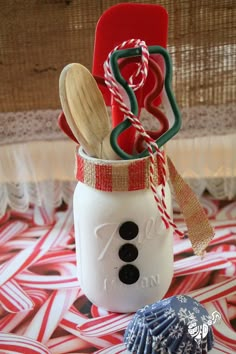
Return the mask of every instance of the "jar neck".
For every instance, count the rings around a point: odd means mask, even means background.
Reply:
[[[113,191],[127,191],[144,190],[150,188],[150,159],[149,157],[133,160],[118,160],[114,161],[106,160],[102,160],[91,158],[85,158],[84,155],[76,154],[76,167],[75,172],[77,180],[89,186],[102,191],[112,192]],[[157,185],[162,184],[163,172],[160,167],[161,165],[158,156],[155,156],[154,171],[154,178]]]

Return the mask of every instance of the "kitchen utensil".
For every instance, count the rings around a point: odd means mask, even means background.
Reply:
[[[160,97],[161,93],[163,89],[164,81],[162,71],[160,67],[157,62],[150,57],[149,60],[149,72],[151,71],[153,73],[155,80],[154,86],[150,93],[145,96],[144,101],[144,106],[147,112],[148,112],[158,120],[159,125],[158,130],[154,131],[146,130],[147,134],[151,136],[155,140],[164,134],[169,128],[169,123],[168,119],[162,110],[161,110],[154,104],[156,97]],[[135,148],[137,152],[142,152],[145,148],[144,140],[142,135],[139,135],[136,140],[135,144]],[[119,139],[118,142],[119,144]]]
[[[166,48],[167,42],[168,20],[168,14],[165,8],[159,5],[149,4],[121,3],[111,7],[103,13],[98,22],[96,27],[94,47],[93,67],[92,74],[98,77],[104,77],[104,72],[103,65],[109,53],[119,44],[131,38],[139,38],[145,41],[147,45],[159,45]],[[117,104],[112,98],[108,89],[102,85],[98,87],[101,89],[107,106],[111,105],[112,109],[112,115],[115,126],[122,121],[124,117]],[[136,130],[130,125],[119,137],[119,144],[123,150],[130,154],[132,154]],[[138,102],[140,109],[144,106],[144,98],[153,86],[153,79],[151,78],[149,88],[148,81],[145,88],[138,91]],[[154,103],[157,105],[162,101],[159,96]],[[153,60],[158,61],[158,57],[153,56]],[[136,68],[135,62],[132,66]]]
[[[73,134],[83,147],[86,153],[91,156],[106,159],[112,159],[116,157],[110,145],[110,137],[111,125],[102,94],[99,89],[94,78],[87,68],[80,64],[73,63],[66,66],[62,71],[59,82],[59,87],[61,104],[68,124]]]
[[[152,131],[147,130],[147,133],[155,140],[168,130],[169,126],[169,122],[166,116],[163,111],[156,107],[156,98],[160,97],[163,89],[164,82],[162,70],[159,64],[151,57],[149,57],[149,71],[144,86],[140,89],[135,92],[135,94],[138,104],[138,117],[140,113],[140,109],[141,99],[143,100],[143,105],[148,112],[158,120],[158,130]],[[138,64],[139,57],[133,57],[131,58],[124,58],[119,65],[119,69],[122,75],[122,76],[130,78],[133,74],[131,70],[134,66],[130,68],[130,64],[134,63]],[[133,153],[134,151],[141,152],[145,148],[143,140],[143,136],[139,135],[135,142],[135,149],[132,145],[129,152]],[[121,122],[123,121],[124,113],[121,111],[119,106],[116,106],[119,113],[112,115],[112,126],[115,127]],[[95,76],[95,79],[98,84],[104,86],[106,85],[104,77]],[[143,98],[143,91],[147,92],[146,85],[151,88],[150,92]],[[122,147],[121,135],[119,135],[117,143]],[[126,69],[125,74],[123,71],[124,67]]]
[[[68,124],[65,116],[63,111],[59,114],[58,119],[58,124],[61,130],[72,140],[76,143],[79,144],[79,142],[72,132]]]
[[[164,108],[170,124],[170,129],[160,136],[156,141],[159,148],[169,140],[179,131],[181,124],[181,116],[171,88],[172,70],[171,60],[167,51],[163,47],[157,46],[149,46],[148,48],[150,54],[158,54],[163,60],[165,67],[165,76],[164,85],[162,93],[162,100]],[[130,48],[132,49],[117,50],[113,52],[110,59],[110,63],[115,79],[122,87],[126,92],[130,101],[131,112],[136,116],[138,112],[137,100],[133,91],[121,74],[119,69],[118,62],[121,58],[141,55],[141,48]],[[126,119],[111,131],[111,144],[114,150],[121,158],[126,159],[140,158],[149,154],[148,150],[146,149],[142,152],[136,155],[127,154],[124,150],[121,149],[117,142],[119,135],[124,131],[129,128],[132,124],[129,119]]]

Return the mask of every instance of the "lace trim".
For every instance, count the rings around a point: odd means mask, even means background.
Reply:
[[[228,105],[210,106],[197,106],[189,108],[185,108],[181,110],[182,119],[183,121],[181,129],[174,139],[178,139],[200,137],[214,135],[222,135],[231,134],[232,132],[236,132],[236,104],[226,104]],[[150,114],[143,110],[141,116],[144,126],[148,129],[155,129],[157,124]]]
[[[167,143],[166,148],[167,153],[175,163],[176,167],[185,180],[189,183],[192,188],[198,195],[202,195],[205,190],[208,190],[215,198],[220,199],[226,198],[231,199],[236,196],[236,133],[230,135],[198,137],[191,139],[174,139]]]
[[[65,136],[58,126],[57,121],[58,116],[61,110],[42,110],[19,112],[14,112],[0,113],[0,144],[6,144],[33,141],[56,139],[63,139]],[[181,130],[175,139],[187,138],[191,138],[199,136],[218,135],[225,135],[234,131],[236,131],[236,104],[227,104],[229,105],[209,106],[200,106],[182,109],[181,112],[183,120],[183,124]],[[153,117],[143,109],[141,113],[141,118],[144,124],[147,129],[155,129],[157,124],[157,123]]]
[[[0,219],[5,213],[8,207],[19,212],[23,212],[27,211],[30,205],[34,204],[37,206],[45,206],[51,210],[56,207],[60,206],[63,201],[68,204],[72,199],[73,193],[76,183],[75,181],[61,182],[63,181],[44,181],[46,182],[32,183],[23,182],[21,183],[10,183],[0,184]],[[225,179],[226,178],[197,179],[199,178],[191,179],[185,179],[189,184],[195,193],[200,197],[207,190],[215,199],[231,199],[236,196],[236,177]]]
[[[52,210],[55,208],[60,206],[63,201],[69,204],[72,198],[73,193],[76,183],[75,181],[69,181],[65,182],[59,181],[46,181],[44,182],[32,183],[28,182],[14,183],[8,183],[0,184],[0,218],[4,215],[8,207],[19,212],[23,212],[27,211],[30,205],[34,204],[37,206],[45,206],[47,209]]]
[[[57,123],[57,119],[61,111],[62,110],[38,110],[34,111],[10,112],[4,113],[0,113],[0,144],[7,144],[25,142],[30,141],[34,141],[56,139],[64,139],[65,137],[64,133],[60,129]]]
[[[58,140],[51,141],[37,141],[25,143],[12,144],[0,146],[0,218],[5,212],[8,207],[23,212],[27,210],[31,203],[40,206],[46,205],[49,208],[54,208],[60,205],[64,201],[68,203],[71,199],[76,182],[74,176],[74,163],[75,145],[72,141]]]

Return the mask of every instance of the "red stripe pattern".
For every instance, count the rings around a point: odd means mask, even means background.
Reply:
[[[76,169],[75,174],[77,180],[90,186],[98,190],[109,192],[116,191],[129,191],[142,190],[150,188],[149,172],[150,164],[151,164],[150,157],[146,157],[142,159],[138,159],[130,161],[125,160],[113,162],[107,160],[102,161],[97,159],[87,159],[76,153]],[[162,176],[160,174],[161,169],[159,167],[160,165],[158,156],[155,156],[154,161],[154,178],[157,184],[160,184],[162,180]]]
[[[136,190],[140,190],[145,189],[146,171],[146,164],[145,160],[141,159],[140,161],[135,161],[137,162],[131,163],[128,167],[128,190],[131,191]]]
[[[76,154],[76,158],[75,171],[75,175],[77,180],[82,182],[83,184],[84,180],[84,159],[80,158],[77,152]]]
[[[95,188],[99,190],[103,189],[103,188],[107,191],[111,192],[112,190],[112,166],[110,165],[104,165],[96,164],[95,167]]]

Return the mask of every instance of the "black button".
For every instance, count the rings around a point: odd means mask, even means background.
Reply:
[[[119,255],[120,259],[126,262],[130,262],[134,261],[137,257],[138,255],[138,251],[137,247],[132,244],[128,243],[125,244],[120,247],[119,251]]]
[[[138,225],[135,223],[131,221],[127,221],[121,225],[119,229],[119,233],[122,238],[126,240],[131,240],[137,236],[139,231]]]
[[[119,277],[120,281],[126,284],[130,284],[128,285],[135,283],[139,278],[140,274],[138,269],[136,266],[129,264],[128,265],[124,265],[120,270],[119,273]]]

